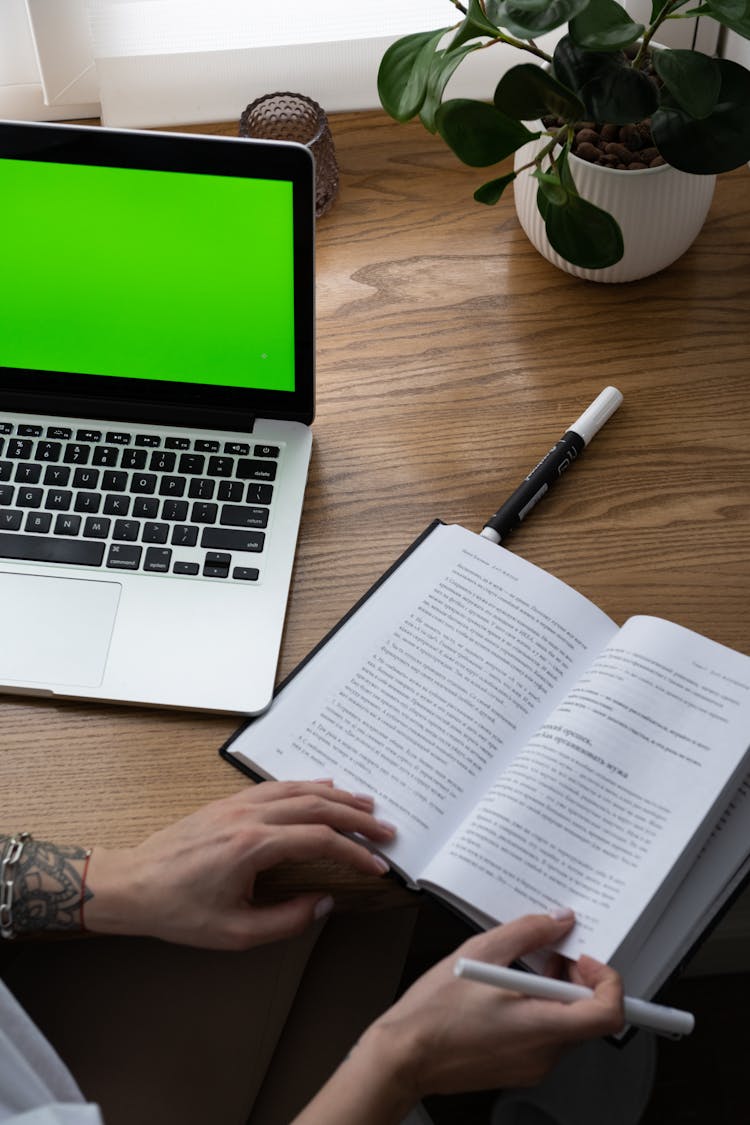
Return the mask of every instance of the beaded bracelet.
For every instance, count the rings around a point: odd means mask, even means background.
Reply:
[[[0,866],[0,937],[4,939],[13,939],[15,935],[13,923],[13,904],[16,869],[22,855],[26,843],[33,838],[29,832],[22,832],[9,838]]]

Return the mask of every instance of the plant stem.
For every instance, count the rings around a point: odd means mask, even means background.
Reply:
[[[645,63],[649,48],[650,43],[654,35],[663,22],[679,8],[685,4],[687,0],[673,0],[670,2],[666,3],[657,17],[647,29],[644,34],[637,54],[633,61],[632,65],[634,69],[640,69]]]

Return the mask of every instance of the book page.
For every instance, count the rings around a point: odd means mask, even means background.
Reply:
[[[498,760],[513,754],[617,628],[605,615],[582,596],[543,571],[461,527],[438,527],[282,691],[268,712],[250,724],[231,746],[232,752],[271,777],[286,779],[332,777],[338,785],[375,796],[378,814],[398,825],[398,839],[386,852],[394,864],[409,874],[441,845],[477,800]]]
[[[479,805],[424,874],[425,881],[442,886],[495,919],[505,920],[525,912],[566,905],[576,910],[577,926],[559,950],[572,958],[584,952],[609,962],[632,930],[638,945],[660,912],[659,891],[669,895],[692,861],[739,783],[750,736],[750,659],[668,622],[642,617],[630,619],[509,765],[499,771]]]

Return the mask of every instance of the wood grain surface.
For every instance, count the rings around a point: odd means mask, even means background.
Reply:
[[[660,614],[750,654],[750,224],[747,168],[720,177],[705,229],[683,258],[657,277],[619,286],[584,282],[559,271],[535,253],[517,223],[510,194],[493,209],[472,202],[472,191],[488,176],[460,165],[443,144],[416,125],[399,126],[377,112],[335,116],[331,123],[341,172],[341,195],[317,231],[317,351],[318,403],[312,464],[279,673],[285,674],[434,516],[477,529],[605,384],[617,385],[625,402],[573,469],[513,538],[511,548],[580,589],[620,623],[633,613]],[[0,705],[1,823],[6,830],[26,828],[42,838],[130,845],[158,826],[248,782],[216,754],[239,720],[229,717],[3,696]],[[352,902],[382,903],[392,892],[382,885],[331,872]],[[311,877],[307,872],[290,872],[282,888]],[[233,132],[233,125],[191,131]]]

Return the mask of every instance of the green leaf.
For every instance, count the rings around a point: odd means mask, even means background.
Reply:
[[[560,181],[559,176],[548,172],[537,171],[532,173],[539,183],[537,198],[541,195],[546,202],[555,205],[561,206],[567,204],[568,194]]]
[[[531,9],[518,5],[512,0],[486,0],[487,13],[489,18],[515,36],[522,39],[532,39],[541,34],[559,27],[572,19],[587,6],[590,0],[553,0],[539,9]]]
[[[634,42],[644,33],[644,25],[633,21],[616,0],[590,0],[588,6],[570,22],[570,36],[578,46],[587,50],[602,51],[620,51]]]
[[[556,78],[580,96],[582,90],[589,81],[606,70],[618,68],[622,63],[612,53],[585,51],[576,45],[570,35],[566,35],[558,42],[553,55],[552,72]]]
[[[397,121],[406,122],[419,111],[425,96],[427,80],[433,56],[438,43],[448,29],[417,33],[402,38],[390,46],[385,53],[379,68],[377,82],[379,98],[386,112]]]
[[[583,104],[572,92],[539,66],[534,64],[522,64],[510,69],[500,80],[494,93],[494,104],[501,112],[516,119],[530,121],[540,118],[546,114],[553,114],[566,120],[575,121],[580,119],[586,110]]]
[[[721,85],[721,72],[714,59],[699,52],[687,50],[654,50],[652,56],[655,70],[664,83],[675,103],[679,105],[692,117],[698,119],[706,118],[715,109]]]
[[[501,197],[505,188],[515,179],[517,173],[513,171],[501,177],[488,182],[483,185],[474,192],[474,199],[479,202],[489,205],[495,205]]]
[[[717,21],[746,38],[750,38],[750,4],[745,0],[708,0],[704,5]]]
[[[591,269],[600,269],[614,264],[622,258],[624,251],[622,234],[618,224],[611,215],[578,196],[568,193],[565,204],[557,205],[547,200],[544,216],[546,233],[551,245],[561,257],[579,267]]]
[[[469,0],[466,17],[457,30],[455,35],[448,48],[449,51],[456,50],[469,40],[480,37],[498,38],[498,29],[487,17],[479,0]]]
[[[606,70],[589,81],[579,92],[586,105],[592,120],[605,123],[622,124],[641,121],[655,111],[659,103],[658,93],[655,85],[646,75],[623,64]]]
[[[428,77],[425,97],[420,110],[420,119],[425,128],[431,133],[435,133],[437,128],[435,120],[435,116],[448,81],[462,60],[470,53],[480,48],[481,43],[469,43],[450,53],[446,51],[436,53],[433,58]]]
[[[661,14],[663,10],[672,0],[652,0],[652,6],[651,11],[650,24],[653,24]]]
[[[490,104],[468,99],[454,99],[443,103],[436,112],[436,122],[439,133],[461,161],[468,165],[478,167],[490,165],[504,159],[524,144],[540,136],[540,132],[532,132],[519,122],[507,117]]]
[[[720,72],[721,84],[714,109],[705,117],[696,119],[677,103],[668,90],[662,92],[662,103],[652,118],[652,134],[655,143],[666,162],[683,171],[700,174],[712,174],[728,171],[750,161],[750,72],[738,64],[724,59],[714,60]]]

